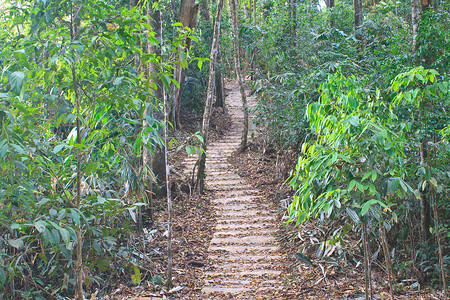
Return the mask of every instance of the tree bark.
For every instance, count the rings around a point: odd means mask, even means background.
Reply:
[[[326,3],[327,8],[331,9],[332,8],[335,6],[335,0],[327,0]],[[331,28],[334,27],[334,23],[335,24],[333,16],[330,13],[330,26]]]
[[[257,4],[257,0],[253,0],[253,23],[255,27],[257,24],[256,13],[257,15],[256,8]]]
[[[430,234],[429,230],[431,222],[430,217],[430,202],[428,198],[429,193],[429,189],[427,186],[423,186],[420,190],[421,215],[421,241],[427,245]],[[427,159],[428,161],[428,152],[427,141],[425,137],[420,144],[420,148],[421,166],[428,170]]]
[[[357,51],[358,55],[360,55],[362,50],[362,42],[363,44],[362,37],[362,32],[361,34],[363,17],[362,6],[362,0],[354,0],[354,7],[355,15],[354,13],[355,33],[355,37],[358,42],[357,43]]]
[[[247,148],[248,126],[249,117],[248,106],[243,82],[243,78],[241,70],[240,59],[240,49],[239,45],[238,28],[237,15],[236,8],[237,10],[236,0],[230,0],[229,2],[232,18],[233,27],[233,31],[234,39],[233,37],[234,53],[234,59],[235,69],[237,80],[239,84],[240,92],[242,100],[244,117],[244,125],[242,133],[241,142],[240,147],[242,152]]]
[[[371,274],[370,257],[370,253],[368,243],[368,239],[367,224],[364,220],[362,225],[363,245],[364,257],[365,279],[365,299],[368,300],[373,300],[373,293],[371,281]]]
[[[411,16],[412,30],[413,48],[415,52],[417,49],[417,39],[419,31],[418,22],[419,24],[419,5],[418,0],[411,0]]]
[[[292,29],[293,41],[293,45],[296,49],[298,45],[297,32],[297,0],[291,0],[292,2]]]
[[[76,173],[76,196],[73,208],[80,212],[81,204],[81,188],[82,172],[81,168],[82,158],[83,155],[81,146],[82,142],[81,137],[81,130],[80,107],[81,101],[78,89],[78,84],[76,74],[75,63],[76,65],[75,51],[72,50],[73,60],[71,67],[73,89],[75,97],[75,103],[77,115],[76,124],[76,133],[77,131],[76,143],[79,145],[76,156],[77,160]],[[81,224],[76,226],[77,230],[77,238],[78,242],[76,246],[76,272],[77,294],[77,298],[80,300],[84,300],[83,282],[84,284],[83,263],[83,255],[82,251],[83,243],[83,237]],[[72,0],[70,3],[70,38],[73,42],[75,38],[76,24],[75,26],[76,19]]]
[[[223,10],[223,4],[224,0],[219,0],[215,19],[213,35],[213,39],[211,48],[210,59],[210,70],[208,82],[207,95],[203,117],[201,134],[204,140],[202,145],[203,151],[199,163],[197,179],[197,189],[199,193],[203,194],[204,192],[205,167],[206,163],[206,155],[208,139],[210,118],[213,104],[214,83],[215,79],[216,64],[219,47],[220,30],[222,10]]]
[[[213,106],[217,107],[224,108],[225,103],[224,86],[224,82],[223,77],[220,71],[216,67],[215,74],[215,91],[216,99]],[[220,61],[220,55],[217,60]],[[219,56],[220,54],[220,48],[219,50]]]
[[[168,215],[168,226],[167,233],[168,231],[167,254],[167,275],[166,288],[169,290],[172,286],[172,268],[173,264],[172,253],[172,223],[173,213],[171,193],[169,182],[170,182],[170,168],[168,162],[168,119],[167,96],[163,91],[163,97],[164,119],[164,164],[166,168],[165,176],[166,184],[167,205]]]
[[[387,240],[386,231],[383,225],[383,219],[379,220],[379,225],[380,233],[382,240],[382,244],[385,260],[386,267],[388,275],[389,284],[391,300],[394,300],[394,289],[393,285],[395,281],[394,280],[394,274],[392,270],[392,265],[389,247],[389,244]]]
[[[155,176],[149,180],[149,188],[145,193],[150,209],[150,217],[153,221],[153,182],[163,185],[165,184],[165,179],[164,152],[164,148],[159,146],[153,148],[153,155],[149,155],[147,149],[143,149],[148,157],[143,162],[143,164],[149,166]],[[159,44],[155,45],[147,41],[145,52],[149,54],[155,54],[158,58],[161,54],[162,37],[161,10],[154,10],[152,5],[155,1],[149,3],[147,10],[147,15],[150,17],[148,22],[155,34],[155,37]],[[150,91],[152,95],[149,100],[150,106],[157,107],[158,102],[162,101],[162,84],[157,75],[159,72],[157,64],[151,61],[146,69],[146,76],[149,82]],[[152,117],[161,122],[164,118],[163,113],[153,108]],[[143,126],[145,129],[148,125],[145,117],[148,113],[148,108],[146,108],[144,113]],[[161,128],[160,132],[160,136],[164,135]],[[156,85],[156,89],[152,87]]]
[[[185,71],[180,64],[176,66],[175,79],[178,82],[180,87],[173,86],[173,96],[172,115],[174,119],[172,121],[176,128],[182,128],[180,120],[181,102],[181,95],[183,90],[185,78]],[[198,18],[199,4],[195,4],[195,0],[182,0],[180,4],[179,21],[184,27],[188,27],[192,29],[196,27],[198,22]],[[185,48],[182,52],[187,53],[192,43],[191,39],[187,38],[185,42]],[[182,56],[183,55],[179,54],[178,58],[181,62]]]

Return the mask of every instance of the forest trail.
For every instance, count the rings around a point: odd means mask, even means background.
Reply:
[[[228,160],[239,147],[243,125],[242,103],[238,85],[234,82],[231,86],[231,90],[226,99],[227,110],[231,117],[232,125],[227,135],[220,140],[213,143],[208,147],[208,157],[206,167],[206,186],[209,193],[213,193],[213,200],[217,221],[214,234],[208,249],[209,266],[204,275],[204,286],[202,290],[202,299],[263,299],[265,294],[273,294],[274,289],[281,288],[280,275],[281,271],[277,269],[277,262],[281,260],[274,235],[276,231],[276,215],[267,204],[263,204],[259,192],[244,180]],[[255,107],[256,103],[254,97],[248,97],[249,108]],[[249,123],[249,138],[254,127]]]

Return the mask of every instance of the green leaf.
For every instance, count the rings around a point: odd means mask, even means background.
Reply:
[[[70,242],[70,234],[68,230],[64,228],[60,227],[59,230],[61,236],[65,243],[66,247],[68,247]]]
[[[301,253],[300,252],[296,252],[295,254],[294,252],[294,257],[303,262],[304,263],[308,264],[312,266],[314,265],[310,259],[309,259]]]
[[[346,211],[350,218],[356,223],[360,223],[360,219],[358,215],[353,209],[347,208],[346,207]]]
[[[44,232],[46,227],[46,222],[42,220],[40,220],[38,221],[33,224],[37,231],[40,233]]]
[[[377,204],[377,200],[373,199],[371,200],[370,200],[364,203],[361,208],[360,215],[363,216],[367,213],[371,205],[375,204],[376,202]]]
[[[23,246],[24,242],[23,241],[24,237],[20,237],[22,238],[12,239],[8,240],[9,245],[10,245],[15,248],[18,249],[19,249]]]
[[[14,56],[18,62],[19,65],[28,69],[30,69],[30,67],[28,63],[26,55],[25,50],[22,49],[14,52]]]
[[[352,116],[349,120],[349,122],[351,125],[356,127],[359,126],[360,122],[359,123],[359,118],[355,116]]]
[[[338,154],[338,157],[349,163],[354,164],[355,164],[355,161],[352,159],[342,154]]]
[[[6,282],[7,276],[5,271],[2,267],[1,265],[0,267],[0,286],[3,286]]]
[[[77,210],[73,208],[69,209],[71,210],[71,215],[73,220],[76,225],[80,225],[80,217]]]
[[[430,180],[429,180],[432,185],[436,187],[438,186],[437,180],[435,178],[431,177]]]
[[[12,90],[16,95],[20,95],[21,91],[22,91],[25,75],[25,73],[20,71],[16,71],[12,73],[11,74],[9,80],[10,81],[10,85]]]
[[[167,89],[170,89],[170,77],[166,74],[162,74],[159,76],[162,82]]]
[[[354,186],[355,188],[356,182],[355,180],[352,180],[349,185],[348,188],[349,191],[353,190]]]
[[[56,146],[55,146],[53,150],[53,153],[57,154],[58,153],[65,147],[65,144],[60,144]]]
[[[124,77],[119,77],[115,79],[113,83],[114,86],[118,86],[122,84]]]
[[[363,177],[361,181],[364,181],[365,180],[372,175],[373,171],[371,170],[367,172]]]

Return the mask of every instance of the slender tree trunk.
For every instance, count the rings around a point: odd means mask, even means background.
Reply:
[[[298,45],[297,32],[297,0],[291,0],[292,2],[292,29],[293,41],[293,45],[296,49]]]
[[[354,8],[355,12],[354,16],[355,30],[356,34],[355,35],[356,40],[358,40],[357,49],[358,55],[360,55],[362,50],[362,32],[361,34],[363,17],[362,8],[362,0],[354,0]]]
[[[163,37],[162,26],[161,10],[154,10],[152,4],[158,1],[154,0],[147,6],[147,13],[149,17],[149,24],[155,33],[155,37],[158,42],[157,46],[147,42],[147,53],[155,54],[157,57],[161,56],[161,50]],[[147,70],[149,81],[150,91],[153,96],[150,97],[150,102],[153,107],[158,107],[163,101],[162,83],[157,75],[159,71],[157,63],[150,62],[147,68]],[[164,146],[158,146],[154,148],[150,163],[152,171],[158,184],[165,187],[166,183],[165,181],[166,173],[166,169],[164,163]],[[164,117],[163,112],[155,109],[153,111],[153,118],[159,121],[163,121]],[[149,187],[150,190],[147,192],[149,203],[153,203],[153,185],[151,181]],[[160,136],[163,136],[163,127],[159,131]],[[152,88],[152,86],[156,86],[156,88]],[[152,213],[152,206],[150,210]]]
[[[388,275],[389,284],[391,300],[394,300],[394,289],[393,285],[394,281],[394,275],[393,275],[391,259],[390,254],[389,245],[387,240],[386,231],[383,225],[383,221],[381,220],[379,221],[379,225],[380,233],[382,238],[382,242],[383,250],[385,258],[385,262]]]
[[[242,0],[242,3],[239,4],[242,4],[242,9],[244,14],[244,18],[247,20],[249,18],[247,6],[246,0]]]
[[[240,52],[238,32],[237,14],[236,10],[237,6],[236,4],[236,0],[230,0],[229,3],[232,17],[234,40],[234,60],[236,76],[238,81],[242,100],[244,117],[244,127],[242,132],[241,143],[240,147],[242,152],[247,148],[248,126],[249,119],[248,105],[245,93],[245,90],[243,82],[243,78],[241,70],[240,59]]]
[[[257,11],[256,9],[257,5],[257,0],[253,0],[253,23],[255,27],[257,24],[257,17],[256,19]]]
[[[169,289],[173,286],[172,279],[172,269],[173,265],[172,252],[172,225],[173,211],[171,193],[169,182],[170,178],[170,168],[168,162],[168,116],[167,97],[165,92],[163,89],[163,97],[164,119],[164,164],[166,168],[165,176],[166,186],[167,201],[168,219],[168,226],[167,233],[168,231],[167,254],[167,275],[166,288]]]
[[[219,0],[216,15],[214,22],[214,26],[213,39],[211,48],[210,59],[210,70],[208,82],[207,95],[203,117],[202,127],[203,145],[203,152],[200,159],[199,163],[197,179],[197,188],[200,193],[204,193],[205,165],[206,167],[206,155],[208,139],[210,118],[213,104],[214,92],[214,84],[217,58],[219,47],[220,28],[221,22],[221,18],[223,7],[224,0]]]
[[[327,0],[326,2],[327,8],[331,9],[332,8],[335,6],[335,0]],[[332,15],[330,13],[330,26],[331,28],[334,27],[334,22],[335,24],[334,20],[335,21]]]
[[[436,238],[438,243],[439,263],[440,264],[441,278],[443,286],[443,291],[444,299],[448,299],[447,294],[446,274],[444,266],[443,253],[441,241],[440,230],[438,211],[437,212],[438,207],[437,206],[436,195],[435,191],[433,191],[431,196],[433,205],[434,217]]]
[[[82,255],[83,239],[81,223],[75,227],[77,227],[77,236],[78,242],[76,248],[76,271],[77,293],[77,298],[80,300],[84,300],[83,281],[84,283],[83,274],[83,253]],[[80,97],[78,89],[78,84],[76,74],[75,64],[76,62],[75,51],[72,51],[73,59],[71,68],[73,89],[75,97],[76,111],[77,111],[76,128],[77,136],[76,140],[78,145],[82,144],[81,136],[80,103]],[[81,188],[82,172],[81,168],[82,156],[82,149],[79,145],[77,149],[77,166],[76,197],[74,207],[79,213],[81,206]],[[71,12],[70,23],[70,35],[72,42],[75,38],[75,19],[73,7],[73,3],[71,0],[70,5]]]
[[[292,22],[293,24],[292,17],[292,0],[288,0],[288,7],[289,21],[289,25],[292,32]]]
[[[420,190],[421,215],[421,241],[426,244],[429,240],[430,234],[429,230],[431,222],[430,217],[430,205],[428,197],[429,193],[429,188],[426,186],[422,186]],[[421,166],[428,170],[429,164],[427,167],[428,155],[428,151],[427,140],[425,137],[420,144],[420,148]]]
[[[364,220],[362,226],[363,234],[363,242],[364,256],[365,278],[365,299],[368,300],[373,300],[373,294],[371,280],[371,279],[370,256],[368,242],[367,224]]]
[[[419,26],[418,28],[419,20],[419,7],[418,0],[411,0],[411,18],[412,28],[413,48],[415,50],[417,50],[417,39],[419,31]]]
[[[223,77],[219,69],[216,66],[215,75],[215,91],[216,99],[213,106],[223,108],[225,107],[225,99],[224,86]],[[220,53],[220,46],[218,50],[219,51],[217,61],[219,64],[221,60]]]

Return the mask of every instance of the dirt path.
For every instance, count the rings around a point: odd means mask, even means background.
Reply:
[[[243,114],[240,93],[236,83],[226,99],[227,108],[232,120],[232,126],[227,136],[209,146],[208,151],[209,156],[206,167],[207,176],[206,181],[207,190],[215,195],[213,202],[217,218],[215,232],[208,249],[209,267],[204,274],[205,285],[202,291],[202,299],[264,299],[266,295],[274,295],[274,289],[281,289],[280,275],[281,271],[277,269],[277,263],[281,258],[278,254],[278,249],[274,235],[276,231],[276,219],[275,215],[266,204],[262,204],[258,192],[242,178],[227,160],[239,147],[242,129]],[[251,96],[248,100],[251,108],[257,104]],[[187,169],[193,169],[188,164]]]

